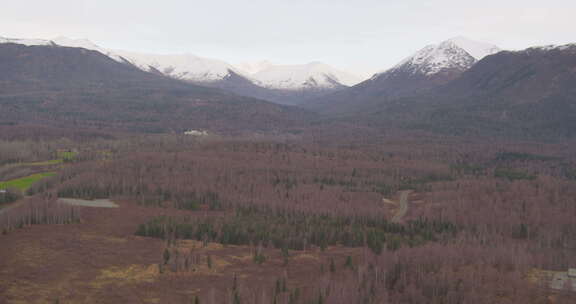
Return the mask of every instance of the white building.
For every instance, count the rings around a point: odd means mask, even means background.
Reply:
[[[184,132],[185,135],[198,136],[207,136],[208,134],[208,132],[204,130],[189,130]]]

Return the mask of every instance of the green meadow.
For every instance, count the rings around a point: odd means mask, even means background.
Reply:
[[[57,173],[53,172],[45,172],[43,173],[39,173],[20,178],[2,182],[0,182],[0,189],[13,188],[19,189],[23,192],[27,191],[34,183],[44,178],[53,176]]]

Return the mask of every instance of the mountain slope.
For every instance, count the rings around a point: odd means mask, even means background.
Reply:
[[[58,37],[51,40],[33,39],[13,39],[0,37],[0,44],[5,43],[13,43],[27,45],[55,45],[69,47],[82,48],[99,52],[119,62],[127,62],[144,71],[151,72],[156,72],[173,78],[195,82],[211,82],[221,80],[229,75],[228,70],[236,70],[233,66],[225,62],[213,59],[201,57],[189,54],[164,55],[152,54],[148,54],[118,50],[111,50],[103,48],[86,39],[71,39],[64,37]]]
[[[321,63],[314,63],[290,66],[276,65],[266,62],[251,64],[244,64],[237,67],[220,60],[201,57],[190,54],[177,54],[169,55],[149,54],[117,50],[111,50],[103,48],[85,39],[71,39],[64,37],[59,37],[51,40],[31,39],[12,39],[0,37],[0,43],[14,43],[26,45],[55,45],[82,48],[99,52],[119,62],[131,64],[144,71],[155,73],[196,84],[223,89],[236,94],[258,98],[263,98],[281,104],[293,104],[340,90],[359,81],[357,77]],[[239,86],[238,80],[244,85]]]
[[[363,118],[379,125],[393,124],[459,134],[495,134],[520,136],[555,137],[576,137],[576,68],[576,44],[556,47],[540,47],[514,52],[503,51],[483,59],[459,77],[446,85],[415,97],[403,98],[373,107],[365,112]]]
[[[137,67],[145,71],[152,72],[158,72],[164,75],[177,79],[198,83],[220,81],[230,75],[230,70],[239,73],[233,66],[223,61],[207,58],[199,57],[191,54],[173,55],[166,55],[144,54],[140,53],[115,50],[114,53],[122,57],[127,61]]]
[[[144,72],[131,65],[116,61],[98,52],[84,49],[53,46],[29,46],[7,43],[0,46],[0,121],[45,123],[55,125],[75,125],[161,132],[191,129],[207,129],[223,132],[246,131],[276,131],[299,124],[308,114],[301,111],[250,98],[237,96],[214,89],[194,85],[151,73]]]
[[[326,96],[303,105],[304,106],[322,112],[332,114],[343,114],[353,112],[396,98],[416,95],[427,90],[443,85],[455,79],[481,59],[500,50],[495,46],[481,42],[477,42],[461,37],[457,37],[435,45],[429,45],[402,61],[394,67],[382,73],[376,74],[372,78],[350,88],[335,94]]]
[[[37,45],[52,45],[56,44],[53,41],[40,39],[29,39],[11,38],[1,37],[0,35],[0,44],[11,43],[15,44],[19,44],[28,46]]]
[[[219,81],[207,82],[198,83],[201,85],[221,89],[242,96],[247,96],[269,101],[283,105],[294,105],[306,100],[317,98],[334,92],[340,89],[332,88],[319,88],[297,89],[288,90],[286,89],[282,89],[266,88],[258,85],[253,81],[240,74],[236,73],[235,71],[229,70],[228,75]]]

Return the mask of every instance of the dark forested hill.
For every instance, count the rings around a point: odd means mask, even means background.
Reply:
[[[302,124],[311,115],[303,111],[251,98],[237,96],[215,89],[198,86],[139,70],[132,66],[117,62],[97,52],[83,49],[52,46],[28,46],[13,44],[2,44],[0,48],[0,123],[43,123],[62,126],[87,126],[106,127],[155,132],[176,131],[199,128],[227,132],[250,131],[274,131],[285,130]]]
[[[494,45],[470,40],[463,37],[456,37],[437,44],[429,45],[402,61],[392,68],[350,88],[303,103],[302,106],[330,115],[344,115],[365,110],[378,105],[384,104],[394,99],[398,98],[415,96],[448,83],[458,77],[484,57],[499,52],[499,48]]]
[[[458,134],[497,134],[553,137],[576,136],[576,45],[567,45],[559,47],[535,48],[514,52],[501,52],[483,59],[459,77],[445,85],[417,96],[396,99],[383,104],[375,104],[353,119],[361,119],[377,125],[393,124],[413,128],[420,128]]]

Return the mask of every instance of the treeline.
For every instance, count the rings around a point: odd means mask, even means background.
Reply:
[[[254,207],[236,207],[233,215],[217,216],[156,217],[138,227],[136,234],[140,236],[155,237],[169,240],[180,239],[189,239],[206,242],[215,242],[227,245],[254,245],[259,244],[266,247],[271,246],[279,249],[304,250],[317,247],[323,250],[329,246],[368,247],[378,255],[385,249],[396,250],[402,246],[412,247],[421,245],[427,242],[450,238],[456,235],[457,229],[452,223],[421,219],[409,222],[403,225],[390,222],[380,216],[368,217],[321,214],[313,214],[301,212],[284,210],[273,210],[269,208],[252,206]]]
[[[75,177],[64,181],[58,187],[58,196],[90,199],[120,196],[136,200],[144,205],[157,206],[175,206],[179,208],[193,210],[221,210],[244,205],[273,206],[314,213],[356,213],[363,215],[383,213],[382,196],[393,197],[399,189],[413,188],[425,190],[428,183],[451,180],[449,166],[440,164],[417,166],[411,162],[392,156],[353,150],[324,149],[316,146],[299,146],[279,143],[207,142],[200,144],[189,144],[189,151],[119,153],[111,160],[104,163],[85,162],[70,169]]]
[[[71,206],[57,202],[55,198],[36,196],[27,199],[19,205],[5,210],[0,210],[0,231],[5,234],[13,230],[33,225],[46,224],[64,224],[79,223],[81,219],[80,211],[78,207]]]
[[[44,161],[59,158],[58,151],[61,149],[70,149],[78,145],[70,140],[62,139],[48,141],[40,140],[0,140],[0,166],[6,164],[28,162]]]
[[[546,290],[538,288],[544,282],[534,282],[526,277],[530,270],[531,261],[526,246],[517,244],[501,242],[495,247],[486,246],[480,242],[461,239],[449,244],[431,243],[415,248],[405,248],[395,251],[386,251],[377,256],[373,256],[357,267],[354,273],[341,277],[326,275],[316,285],[311,301],[315,303],[429,303],[433,304],[528,303],[542,303],[546,301]]]
[[[503,241],[497,243],[495,247],[483,245],[481,240],[474,240],[459,237],[449,243],[428,243],[422,246],[412,248],[406,247],[394,251],[386,250],[379,255],[368,254],[364,261],[351,263],[348,258],[332,259],[318,262],[324,265],[317,270],[310,270],[310,275],[316,277],[310,285],[303,285],[288,275],[287,271],[279,271],[278,279],[256,284],[233,274],[227,277],[228,282],[227,287],[200,291],[190,298],[187,302],[213,304],[219,303],[232,304],[242,303],[263,304],[269,303],[294,304],[366,304],[397,303],[465,304],[503,303],[507,304],[524,303],[528,304],[549,303],[549,295],[545,281],[538,281],[530,265],[536,262],[525,244]],[[166,248],[162,256],[161,269],[165,272],[193,272],[210,268],[210,256],[195,253],[194,250],[186,251]],[[553,303],[563,304],[574,303],[571,295],[555,294]]]
[[[530,251],[538,262],[534,267],[549,269],[561,269],[570,267],[576,263],[576,259],[573,253],[576,248],[576,223],[573,216],[576,212],[576,186],[574,182],[550,177],[542,177],[532,180],[519,180],[515,181],[488,179],[468,180],[462,180],[449,188],[443,186],[441,192],[439,187],[428,197],[429,203],[437,204],[442,203],[443,208],[433,212],[428,212],[428,217],[446,220],[456,224],[474,238],[485,240],[487,245],[500,240],[508,240],[512,242],[521,242],[529,245]]]
[[[19,199],[23,197],[22,196],[21,192],[17,189],[7,188],[9,189],[0,189],[0,207],[4,204],[6,204],[14,202]]]

